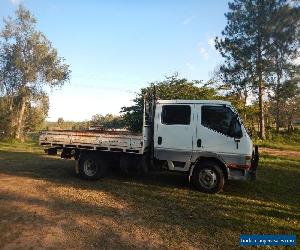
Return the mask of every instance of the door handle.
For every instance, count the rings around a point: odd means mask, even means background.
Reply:
[[[160,135],[158,138],[158,145],[161,145],[162,143],[162,137]]]
[[[201,147],[202,145],[202,141],[203,140],[199,139],[197,141],[197,147]]]

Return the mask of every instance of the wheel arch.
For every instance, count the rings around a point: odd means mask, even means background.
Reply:
[[[191,165],[189,173],[189,179],[190,181],[192,176],[195,168],[196,167],[200,165],[202,161],[208,160],[213,162],[219,165],[224,174],[226,181],[228,178],[228,169],[224,161],[223,161],[217,157],[211,156],[201,156],[197,158],[195,162]]]

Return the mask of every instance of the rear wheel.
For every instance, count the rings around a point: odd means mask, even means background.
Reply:
[[[95,180],[105,176],[105,175],[107,171],[107,165],[104,160],[99,157],[93,154],[84,154],[80,156],[79,161],[79,171],[80,177],[86,179]]]
[[[148,154],[145,154],[140,158],[138,166],[138,171],[139,175],[143,176],[148,174],[149,171],[150,159]]]
[[[122,156],[120,159],[120,169],[122,174],[127,175],[129,171],[129,166],[130,158],[129,160],[126,156]]]
[[[198,164],[195,168],[193,174],[193,182],[197,189],[201,191],[201,192],[210,193],[217,193],[221,191],[224,185],[225,180],[223,171],[222,170],[220,166],[216,163],[212,161],[205,160],[198,163]]]

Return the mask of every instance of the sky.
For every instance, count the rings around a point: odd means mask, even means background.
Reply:
[[[20,3],[30,10],[37,20],[37,29],[44,33],[58,51],[59,56],[65,58],[65,63],[69,64],[72,72],[70,82],[66,83],[62,88],[49,91],[50,103],[50,108],[47,120],[56,121],[60,116],[67,120],[77,121],[90,119],[94,114],[119,114],[120,108],[132,104],[132,100],[140,88],[147,86],[150,82],[163,80],[165,76],[178,72],[181,76],[191,80],[207,80],[211,77],[214,70],[223,60],[214,47],[214,37],[220,35],[226,24],[225,14],[228,9],[228,1],[222,0],[198,1],[182,0],[119,0],[101,1],[57,0],[0,0],[0,17],[12,16]],[[2,30],[3,24],[1,17],[0,27]]]

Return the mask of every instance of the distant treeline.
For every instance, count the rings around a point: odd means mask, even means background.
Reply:
[[[93,116],[92,116],[91,120],[79,121],[66,121],[62,118],[57,118],[59,119],[55,122],[51,121],[45,121],[43,128],[45,130],[87,130],[94,126],[100,126],[104,129],[118,129],[125,128],[126,125],[122,116],[107,114],[105,115],[97,114]]]

